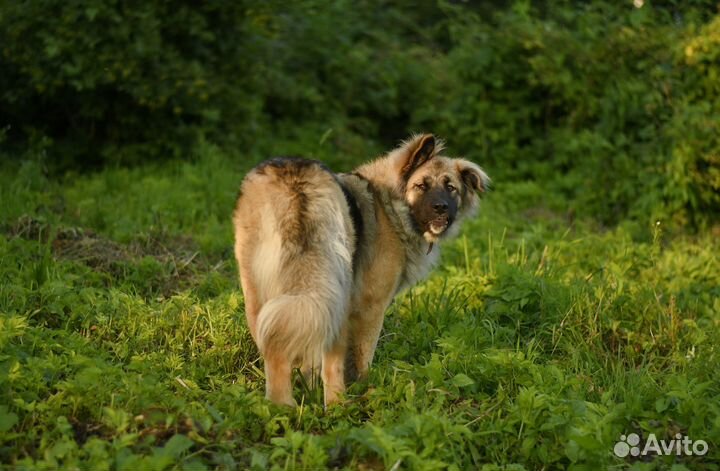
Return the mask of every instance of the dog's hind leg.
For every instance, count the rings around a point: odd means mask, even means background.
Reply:
[[[325,406],[339,401],[341,394],[345,392],[344,372],[345,360],[347,349],[347,327],[343,327],[334,345],[327,351],[323,354],[322,367],[321,373],[323,382],[324,392],[324,400]]]
[[[257,290],[253,281],[246,273],[241,272],[241,283],[243,290],[245,309],[246,317],[249,330],[253,339],[257,343],[257,320],[260,308]]]
[[[291,381],[292,365],[283,353],[279,352],[267,353],[264,359],[266,380],[266,398],[271,401],[277,404],[283,404],[295,407],[296,403],[292,395],[292,385]]]

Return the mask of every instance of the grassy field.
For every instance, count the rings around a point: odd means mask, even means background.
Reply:
[[[295,410],[273,406],[264,400],[262,364],[247,330],[232,252],[230,215],[242,175],[253,163],[277,150],[270,144],[240,159],[204,145],[193,161],[48,178],[38,158],[0,168],[0,464],[11,469],[153,470],[346,468],[351,469],[673,469],[720,469],[720,238],[716,232],[696,235],[665,231],[662,223],[629,221],[610,228],[572,216],[571,207],[535,182],[496,182],[495,190],[485,198],[479,217],[465,225],[461,236],[444,247],[442,266],[427,281],[399,297],[389,310],[369,380],[350,386],[346,403],[323,410],[320,391],[308,390],[298,379],[295,394],[303,403]],[[708,442],[705,455],[616,457],[613,450],[621,434],[670,440],[679,434]],[[341,171],[363,158],[359,153],[345,160],[321,149],[315,153]]]

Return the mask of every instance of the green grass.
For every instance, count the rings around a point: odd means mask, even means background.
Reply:
[[[499,182],[483,203],[480,217],[467,223],[460,238],[444,246],[443,264],[428,281],[399,297],[390,308],[369,380],[350,386],[346,403],[323,410],[320,392],[308,390],[298,379],[295,392],[302,405],[294,410],[272,406],[264,400],[262,365],[245,325],[242,298],[235,276],[230,215],[241,177],[254,161],[281,150],[282,142],[236,158],[205,145],[194,161],[48,179],[38,158],[2,168],[0,178],[0,464],[16,469],[244,469],[248,468],[449,469],[718,469],[720,440],[720,241],[711,234],[664,234],[663,226],[630,221],[608,229],[586,220],[570,221],[565,203],[534,182]],[[706,456],[614,457],[613,447],[621,434],[635,433],[666,439],[680,433],[709,444]],[[366,149],[341,160],[316,142],[314,152],[340,169],[348,169]]]

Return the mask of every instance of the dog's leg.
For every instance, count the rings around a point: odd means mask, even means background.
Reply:
[[[241,284],[243,291],[246,317],[249,330],[253,339],[257,343],[257,331],[256,327],[258,314],[261,306],[259,305],[257,291],[251,277],[246,275],[245,273],[241,273]]]
[[[270,352],[264,357],[266,381],[266,398],[271,401],[277,404],[283,404],[292,406],[296,406],[296,402],[292,396],[292,386],[291,382],[292,366],[290,361],[281,353]]]
[[[384,318],[384,312],[386,308],[386,303],[381,303],[377,302],[365,306],[365,311],[361,313],[355,313],[351,316],[352,322],[351,343],[352,341],[352,356],[354,363],[355,372],[357,376],[355,379],[362,379],[366,377],[370,366],[372,362],[382,327]]]
[[[324,402],[326,406],[339,401],[340,396],[345,390],[344,372],[345,360],[347,349],[347,327],[343,327],[337,340],[331,349],[323,354],[323,358],[321,372],[324,390]]]

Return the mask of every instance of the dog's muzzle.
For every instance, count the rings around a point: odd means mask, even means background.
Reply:
[[[435,235],[439,235],[443,233],[449,227],[452,222],[448,215],[440,215],[434,219],[429,222],[428,227],[429,231]]]

